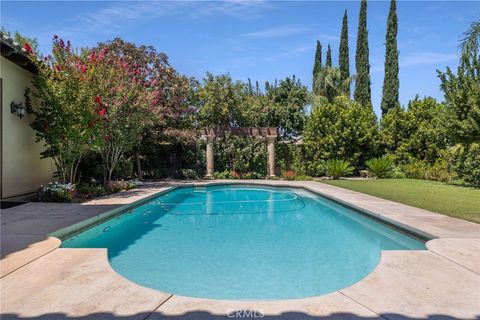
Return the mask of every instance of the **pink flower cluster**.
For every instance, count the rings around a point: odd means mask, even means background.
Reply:
[[[33,49],[31,47],[28,42],[25,42],[23,46],[23,48],[28,54],[32,54],[33,53]]]
[[[96,111],[99,116],[104,117],[106,116],[107,109],[106,108],[102,101],[101,97],[97,95],[95,98],[95,101],[98,105],[97,111]]]

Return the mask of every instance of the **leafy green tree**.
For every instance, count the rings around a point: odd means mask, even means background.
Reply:
[[[267,100],[266,103],[270,106],[267,118],[264,125],[267,126],[279,127],[283,138],[288,138],[300,135],[304,127],[306,119],[305,109],[308,103],[308,90],[306,86],[301,83],[301,81],[293,76],[280,81],[278,85],[272,86],[267,84],[265,95]]]
[[[237,125],[237,119],[240,112],[239,107],[242,105],[244,97],[244,84],[239,81],[233,82],[230,75],[226,74],[215,76],[211,73],[207,73],[197,93],[200,105],[199,108],[199,118],[201,125],[206,126],[228,127]]]
[[[342,26],[339,51],[339,66],[341,74],[341,79],[344,80],[348,79],[350,77],[349,62],[349,56],[348,33],[348,19],[347,12],[345,9]],[[346,90],[346,95],[350,98],[350,85]]]
[[[95,135],[98,117],[95,110],[94,99],[95,94],[89,79],[93,69],[86,57],[77,55],[72,52],[70,44],[55,36],[53,40],[52,54],[42,60],[37,59],[33,51],[31,60],[35,63],[38,71],[32,81],[34,88],[33,93],[39,101],[31,111],[35,116],[31,125],[35,132],[37,142],[43,142],[46,150],[41,153],[42,158],[52,158],[57,168],[57,175],[62,183],[75,183],[78,166],[90,148],[99,141]]]
[[[361,5],[360,9],[358,30],[356,48],[356,58],[355,62],[356,68],[356,80],[354,94],[354,100],[364,106],[372,106],[371,97],[371,84],[370,75],[369,52],[368,40],[367,19],[367,4],[366,0],[361,0]]]
[[[402,109],[399,105],[389,111],[381,120],[381,143],[384,148],[385,152],[394,154],[398,162],[403,163],[411,162],[416,159],[432,164],[441,156],[441,153],[451,145],[451,135],[446,125],[449,121],[449,116],[445,104],[439,103],[433,98],[429,97],[421,99],[417,96],[415,99],[410,101],[406,110]]]
[[[463,53],[456,74],[448,67],[445,73],[437,71],[441,81],[441,87],[444,92],[447,105],[453,117],[453,121],[449,123],[450,132],[454,137],[456,142],[467,145],[476,142],[480,141],[480,63],[478,47],[476,51]]]
[[[441,87],[444,92],[448,112],[450,116],[447,127],[452,137],[454,143],[457,143],[456,149],[461,150],[456,157],[456,162],[455,167],[463,180],[480,186],[480,170],[478,169],[480,161],[480,149],[479,145],[480,137],[480,60],[479,53],[480,33],[480,21],[476,21],[471,24],[469,29],[465,32],[460,44],[462,49],[460,60],[456,75],[448,66],[445,73],[437,71],[441,82]]]
[[[12,36],[11,32],[2,27],[1,32],[11,38],[16,42],[17,42],[20,47],[24,47],[26,43],[31,48],[33,53],[38,56],[42,56],[41,55],[38,49],[39,43],[38,45],[38,40],[35,38],[31,38],[23,35],[17,31],[15,31]]]
[[[376,117],[371,108],[365,108],[358,103],[345,97],[337,97],[333,103],[319,104],[319,98],[314,101],[312,113],[308,120],[303,134],[307,157],[312,162],[321,162],[330,159],[341,159],[349,161],[352,165],[358,168],[362,165],[375,154],[378,129],[376,123]]]
[[[229,75],[212,76],[209,72],[197,91],[200,124],[205,126],[232,127],[242,126],[246,127],[253,126],[270,126],[280,128],[283,138],[299,135],[303,128],[305,121],[305,108],[308,103],[308,88],[293,76],[272,84],[266,82],[264,93],[257,91],[252,93],[247,85],[239,81],[233,82]]]
[[[399,70],[398,59],[399,53],[397,47],[397,42],[398,22],[396,10],[396,0],[391,0],[390,9],[387,24],[386,43],[385,66],[385,73],[383,87],[381,107],[383,117],[390,109],[399,104],[399,75],[398,77]]]
[[[319,40],[317,40],[315,57],[313,70],[312,87],[312,91],[314,91],[314,89],[316,86],[316,82],[317,76],[320,71],[322,68],[322,48],[321,44]]]
[[[332,54],[330,45],[329,43],[327,47],[326,60],[326,67],[332,67]]]

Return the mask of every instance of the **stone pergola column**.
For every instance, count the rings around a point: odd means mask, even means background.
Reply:
[[[267,173],[269,177],[275,177],[275,141],[276,137],[274,136],[268,136],[266,137],[268,153],[267,166]]]
[[[206,168],[206,177],[209,178],[213,177],[214,169],[214,154],[213,143],[214,137],[210,136],[206,136],[206,159],[207,163]]]

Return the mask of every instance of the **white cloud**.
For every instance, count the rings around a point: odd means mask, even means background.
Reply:
[[[243,34],[243,36],[251,38],[271,38],[282,37],[296,34],[301,33],[309,29],[303,27],[287,26],[278,26],[280,27],[276,27],[260,31],[252,32]]]
[[[420,65],[440,63],[452,61],[458,58],[457,54],[436,53],[434,52],[415,52],[417,53],[412,53],[405,57],[400,59],[400,67],[407,67]]]
[[[250,1],[228,0],[230,1],[130,1],[122,1],[111,3],[107,6],[99,10],[76,17],[72,23],[75,26],[64,30],[68,33],[73,33],[89,31],[96,31],[106,33],[111,33],[122,28],[126,28],[133,23],[139,23],[160,17],[165,16],[185,15],[193,19],[206,16],[219,15],[226,15],[234,18],[246,20],[259,17],[263,10],[272,6],[264,0]]]
[[[246,20],[260,17],[262,9],[271,8],[273,5],[265,0],[227,0],[225,1],[201,1],[197,2],[197,6],[198,5],[191,15],[193,17],[204,15],[224,14],[239,19]]]

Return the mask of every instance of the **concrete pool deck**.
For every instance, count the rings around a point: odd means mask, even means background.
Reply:
[[[383,251],[381,261],[375,270],[364,279],[349,287],[323,296],[303,299],[276,301],[238,301],[199,299],[168,294],[136,285],[113,271],[108,262],[106,249],[73,249],[59,248],[60,240],[47,235],[57,230],[154,194],[182,182],[150,183],[141,188],[79,204],[29,203],[1,211],[1,235],[2,257],[0,262],[1,278],[0,319],[229,319],[233,318],[300,319],[476,319],[480,317],[480,225],[322,183],[297,181],[228,181],[216,180],[194,184],[223,183],[256,183],[281,186],[303,187],[369,212],[388,222],[397,224],[434,239],[429,241],[425,251]]]

